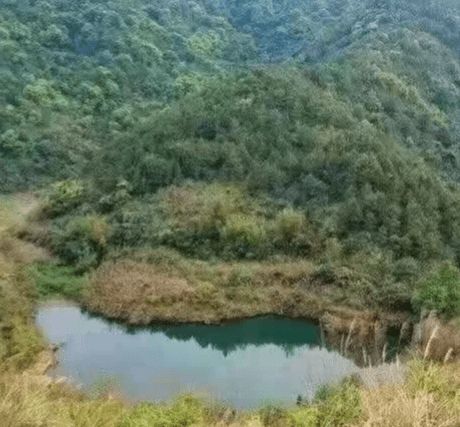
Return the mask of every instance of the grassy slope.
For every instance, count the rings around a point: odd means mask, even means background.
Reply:
[[[10,230],[20,226],[29,209],[33,204],[32,199],[24,194],[16,198],[12,197],[0,197],[0,344],[0,361],[7,362],[3,367],[9,368],[20,367],[28,367],[37,353],[43,349],[41,340],[32,323],[32,310],[35,293],[29,282],[21,266],[27,263],[45,259],[46,255],[43,251],[31,245],[19,241],[10,235]]]

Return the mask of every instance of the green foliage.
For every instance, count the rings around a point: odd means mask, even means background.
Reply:
[[[110,217],[111,231],[110,243],[116,247],[169,245],[190,255],[204,258],[217,255],[226,259],[251,258],[262,259],[275,254],[288,254],[295,255],[306,254],[315,237],[312,226],[308,227],[305,215],[291,208],[286,209],[274,215],[278,208],[268,201],[250,196],[242,186],[215,184],[191,184],[180,187],[174,186],[153,196],[127,203],[117,208]]]
[[[256,218],[242,215],[232,215],[226,218],[225,224],[222,229],[222,237],[224,244],[228,247],[231,252],[237,253],[249,258],[256,256],[256,254],[261,254],[268,243],[266,228],[262,222]]]
[[[183,183],[187,180],[218,181],[236,181],[248,186],[251,196],[268,195],[282,205],[291,205],[308,212],[310,221],[325,234],[340,238],[350,252],[359,252],[374,245],[391,252],[394,257],[427,260],[456,255],[460,233],[460,219],[456,213],[460,205],[460,192],[457,185],[446,182],[435,169],[414,150],[408,147],[402,134],[385,131],[385,118],[366,106],[366,99],[354,99],[356,92],[353,88],[348,94],[340,94],[308,74],[296,69],[281,71],[261,71],[211,81],[203,90],[190,94],[167,109],[154,113],[139,132],[121,137],[98,160],[109,167],[109,176],[96,177],[100,187],[112,192],[116,177],[124,176],[132,187],[134,194],[149,194],[162,187]],[[314,230],[298,210],[293,215],[288,209],[275,220],[260,215],[257,221],[246,212],[234,210],[223,233],[234,253],[240,241],[242,254],[266,253],[265,242],[273,239],[280,245],[303,254],[308,253],[315,243]],[[212,236],[222,226],[210,211],[206,225],[202,224]],[[358,112],[356,107],[361,101],[363,109]],[[414,140],[418,138],[418,132],[413,133]],[[266,227],[271,222],[271,232]]]
[[[121,422],[120,427],[184,427],[196,425],[204,425],[206,417],[206,411],[204,405],[198,400],[192,397],[186,396],[168,405],[159,405],[145,404],[137,405]]]
[[[318,392],[316,399],[318,410],[317,418],[318,426],[325,427],[346,426],[358,421],[362,415],[362,410],[360,393],[359,388],[352,380],[347,380],[339,385],[325,387]]]
[[[130,117],[120,117],[120,112],[136,108],[149,110],[157,102],[164,102],[176,95],[176,85],[183,75],[219,73],[231,62],[243,63],[256,55],[250,37],[238,31],[224,18],[214,13],[200,1],[190,4],[182,2],[173,7],[165,0],[154,3],[147,0],[137,0],[134,4],[120,0],[109,2],[102,0],[81,2],[67,5],[60,0],[26,1],[18,5],[9,1],[0,11],[0,130],[0,190],[12,190],[64,178],[72,178],[81,173],[88,159],[105,139],[135,124],[143,114],[138,112]]]
[[[188,256],[209,259],[264,259],[276,257],[308,257],[322,265],[316,271],[317,282],[340,287],[342,292],[388,308],[407,308],[414,282],[431,266],[447,259],[454,263],[460,258],[460,146],[458,142],[460,109],[459,6],[455,0],[444,0],[442,7],[432,1],[363,0],[308,2],[297,0],[243,2],[239,0],[156,1],[86,0],[67,4],[61,0],[32,1],[6,2],[0,13],[0,191],[34,188],[62,180],[50,190],[47,211],[53,222],[53,249],[66,263],[75,263],[80,271],[96,266],[108,252],[160,246],[175,248]],[[324,242],[336,240],[341,249],[330,270],[325,263],[332,262]],[[95,226],[91,217],[105,215],[106,226]],[[94,228],[106,229],[103,239],[94,238]]]
[[[32,305],[35,295],[32,287],[25,274],[21,272],[16,272],[5,276],[5,272],[0,270],[0,364],[2,364],[2,369],[14,370],[27,368],[33,363],[37,354],[43,349],[43,345],[40,335],[33,326],[31,313],[32,309]]]
[[[275,427],[279,426],[300,427],[336,427],[354,425],[359,422],[363,415],[363,411],[362,407],[359,387],[350,380],[347,380],[338,385],[322,387],[318,392],[313,402],[308,404],[300,404],[296,409],[292,409],[288,411],[272,406],[265,408],[260,412],[263,425]]]
[[[44,298],[55,297],[62,297],[77,300],[79,299],[86,283],[87,278],[76,273],[73,268],[54,264],[45,264],[41,263],[30,266],[27,271],[34,283],[40,297]]]
[[[52,185],[48,193],[43,209],[45,214],[51,216],[57,216],[62,215],[78,207],[83,202],[85,193],[85,189],[81,181],[71,180],[58,182]]]
[[[92,215],[88,216],[77,216],[69,220],[53,233],[52,238],[52,245],[55,252],[66,262],[75,267],[77,272],[82,272],[98,265],[102,258],[106,249],[109,232],[109,227],[105,219],[102,217]]]
[[[259,411],[261,420],[263,425],[269,427],[279,427],[286,426],[290,425],[290,418],[289,413],[286,409],[276,406],[271,405],[263,408]]]
[[[423,309],[435,310],[448,316],[452,317],[460,315],[460,271],[455,266],[446,263],[430,276],[418,284],[416,293],[413,302],[415,306],[418,310]]]

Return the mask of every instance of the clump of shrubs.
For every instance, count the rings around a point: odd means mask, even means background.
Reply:
[[[192,184],[181,187],[172,187],[161,194],[158,203],[162,206],[165,222],[169,224],[169,232],[164,243],[191,255],[207,258],[212,254],[228,259],[262,259],[278,254],[301,255],[309,254],[314,242],[315,237],[304,213],[291,208],[281,209],[263,199],[257,199],[249,196],[244,188],[240,186],[219,184]]]
[[[56,217],[68,213],[83,203],[85,196],[85,188],[82,182],[77,180],[67,180],[53,184],[48,191],[46,196],[46,200],[43,207],[43,212],[45,216],[52,217]]]
[[[220,231],[221,243],[224,247],[226,252],[234,255],[238,258],[263,258],[265,254],[269,251],[269,243],[266,224],[264,220],[255,216],[236,214],[225,219],[225,223]]]
[[[107,248],[107,242],[109,235],[109,226],[103,217],[95,215],[89,215],[74,217],[61,226],[55,229],[52,238],[52,245],[55,253],[65,262],[75,267],[78,272],[82,272],[96,266],[100,263]]]
[[[429,276],[425,279],[419,282],[413,300],[414,307],[419,311],[423,309],[434,310],[448,317],[454,317],[460,315],[460,272],[458,268],[449,263],[445,263]]]

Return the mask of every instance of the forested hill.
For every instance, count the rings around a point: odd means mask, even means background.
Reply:
[[[74,2],[66,0],[24,1],[2,0],[0,11],[0,145],[1,154],[0,189],[7,190],[38,184],[51,178],[79,175],[82,166],[113,128],[125,126],[130,112],[137,118],[199,86],[209,77],[267,63],[286,62],[333,65],[354,52],[360,61],[395,73],[394,86],[417,82],[417,91],[422,85],[419,103],[432,104],[458,122],[458,64],[460,40],[460,8],[456,0],[435,1],[427,0],[365,0],[279,1],[201,0],[193,1],[103,0]],[[429,138],[428,146],[423,142],[424,149],[438,151],[441,137]],[[386,93],[386,113],[395,115],[392,94]],[[340,70],[342,82],[350,77]],[[355,88],[347,87],[348,94],[353,95]],[[457,161],[448,153],[444,153],[453,162]],[[413,142],[419,146],[418,135]],[[353,68],[361,66],[355,62]]]
[[[312,62],[338,57],[349,47],[359,42],[369,34],[378,32],[386,33],[397,28],[416,28],[434,35],[459,52],[460,46],[458,4],[456,0],[437,1],[429,0],[328,0],[320,1],[286,0],[249,1],[241,0],[205,0],[206,9],[225,16],[238,31],[248,34],[253,38],[261,59],[274,61],[296,57]]]
[[[365,279],[377,285],[380,297],[389,304],[405,304],[411,292],[409,281],[443,259],[460,259],[460,3],[456,0],[256,0],[252,1],[232,0],[82,0],[0,0],[0,191],[45,187],[54,181],[68,179],[51,190],[49,215],[55,217],[54,249],[67,261],[85,269],[97,266],[107,253],[86,234],[95,216],[107,224],[107,243],[112,248],[169,246],[188,255],[207,259],[211,254],[226,259],[268,259],[279,256],[332,258],[332,245],[353,265],[365,253],[379,264]],[[173,203],[204,207],[190,223],[176,211]]]

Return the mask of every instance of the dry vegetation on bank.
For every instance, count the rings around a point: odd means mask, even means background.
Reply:
[[[344,305],[340,296],[341,290],[326,284],[310,262],[258,262],[212,263],[187,259],[174,252],[160,249],[105,263],[94,273],[82,299],[83,305],[90,311],[134,325],[144,325],[154,322],[183,322],[216,323],[268,314],[274,314],[320,321],[328,344],[340,348],[348,335],[349,350],[354,352],[357,363],[363,363],[363,348],[372,355],[373,360],[381,359],[382,349],[387,341],[388,327],[398,329],[409,317],[404,313],[391,313],[351,308]],[[341,280],[348,281],[346,274]]]
[[[39,376],[0,374],[0,417],[3,427],[23,427],[27,426],[54,427],[180,427],[335,427],[343,426],[358,427],[457,427],[460,416],[460,368],[458,364],[442,366],[417,362],[411,366],[407,379],[403,384],[394,384],[371,389],[348,382],[325,391],[313,403],[286,409],[269,407],[249,413],[236,413],[229,409],[212,406],[191,397],[184,397],[164,405],[143,404],[132,407],[103,395],[96,399],[89,399],[62,384],[53,384]]]
[[[207,261],[185,257],[177,251],[162,247],[155,249],[129,251],[103,263],[92,275],[83,303],[90,309],[108,316],[121,319],[133,324],[145,324],[155,320],[187,322],[217,323],[221,321],[265,314],[276,314],[319,319],[325,312],[342,314],[346,317],[361,317],[370,320],[379,316],[397,325],[407,318],[407,313],[378,310],[366,310],[361,301],[349,297],[350,288],[358,289],[360,285],[353,272],[345,267],[333,270],[323,266],[319,267],[309,260],[301,259],[287,259],[260,261],[227,261],[215,260]]]

